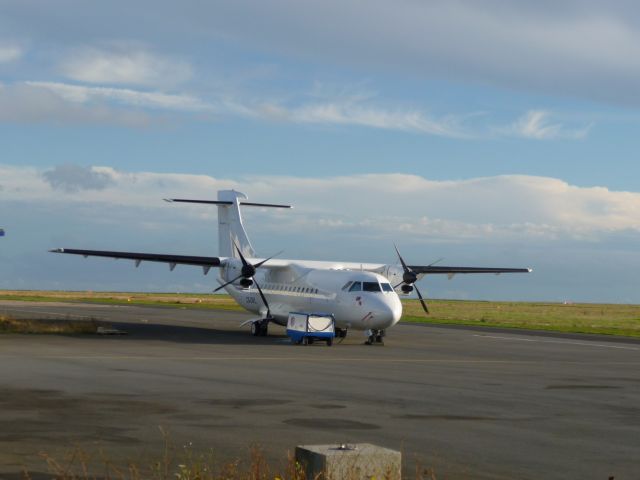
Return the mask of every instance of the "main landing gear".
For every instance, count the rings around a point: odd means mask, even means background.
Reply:
[[[384,345],[384,343],[383,338],[386,334],[385,330],[369,330],[367,339],[365,342],[365,345],[371,345],[375,344]]]
[[[269,319],[264,319],[262,320],[256,321],[251,324],[251,334],[255,336],[268,336],[268,329]]]

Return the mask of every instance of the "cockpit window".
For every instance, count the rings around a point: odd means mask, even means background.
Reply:
[[[362,289],[362,283],[360,282],[353,282],[353,283],[349,289],[350,292],[361,291]]]
[[[392,292],[393,290],[393,289],[389,283],[382,283],[381,285],[384,292]]]
[[[346,283],[342,288],[343,291],[349,290],[348,289],[351,285],[354,282],[350,281]]]
[[[379,292],[381,291],[380,286],[378,282],[363,282],[363,291],[372,292]]]

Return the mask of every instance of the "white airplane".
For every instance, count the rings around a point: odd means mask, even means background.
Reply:
[[[178,202],[216,205],[218,210],[219,248],[221,257],[209,257],[57,248],[49,251],[57,253],[128,259],[134,260],[136,268],[144,261],[169,263],[171,272],[178,264],[200,266],[205,276],[212,267],[218,267],[220,286],[213,291],[224,290],[246,309],[260,316],[250,321],[252,335],[267,336],[269,322],[285,326],[290,312],[321,313],[334,315],[337,336],[344,337],[349,329],[367,331],[367,344],[382,343],[385,331],[401,320],[402,306],[399,295],[408,295],[415,290],[424,310],[428,314],[428,307],[415,283],[425,275],[446,274],[450,278],[457,274],[531,272],[530,268],[492,268],[407,265],[397,249],[400,264],[386,264],[293,260],[270,258],[257,258],[244,228],[240,206],[287,208],[292,206],[248,202],[244,194],[231,190],[219,191],[216,200],[165,199],[169,202]]]

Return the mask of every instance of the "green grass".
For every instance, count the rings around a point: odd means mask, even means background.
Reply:
[[[81,302],[105,304],[118,304],[162,306],[182,308],[221,309],[227,310],[244,311],[230,296],[224,295],[173,293],[141,293],[119,292],[94,292],[88,291],[84,292],[70,291],[0,291],[0,300],[39,302]]]
[[[96,322],[92,319],[82,320],[59,320],[37,319],[19,319],[6,315],[0,315],[0,334],[68,334],[96,334],[98,326]]]
[[[603,304],[572,304],[533,302],[498,302],[433,300],[429,302],[430,315],[426,316],[417,300],[403,300],[404,312],[403,320],[412,322],[529,329],[573,333],[583,333],[640,337],[640,305]]]
[[[640,337],[640,305],[603,304],[570,304],[535,302],[501,302],[434,300],[429,301],[430,315],[426,316],[417,300],[403,300],[404,311],[403,320],[411,322],[531,329],[573,333],[584,333]],[[48,302],[88,302],[110,304],[149,305],[182,308],[217,309],[244,311],[229,295],[195,294],[105,292],[4,291],[0,291],[0,300]]]

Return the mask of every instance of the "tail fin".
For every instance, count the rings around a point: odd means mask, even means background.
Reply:
[[[218,204],[218,227],[219,249],[219,255],[225,257],[239,257],[233,243],[240,249],[245,257],[255,257],[255,252],[246,233],[243,223],[240,208],[240,199],[247,199],[246,195],[232,190],[218,191],[218,200],[227,204]]]
[[[241,200],[248,198],[243,193],[232,190],[223,190],[218,192],[217,200],[164,199],[170,202],[200,203],[205,204],[213,204],[218,206],[218,220],[219,254],[222,257],[239,257],[234,245],[235,243],[245,257],[255,257],[255,251],[251,244],[244,228],[240,209],[240,205],[264,207],[285,208],[291,208],[291,205],[270,204],[254,203]]]

